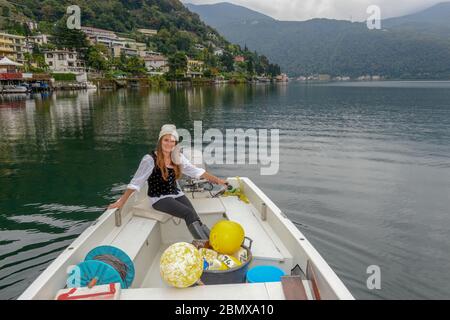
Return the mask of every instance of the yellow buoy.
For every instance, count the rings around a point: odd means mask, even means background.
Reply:
[[[203,259],[196,247],[191,244],[184,242],[180,242],[172,245],[165,250],[160,259],[160,273],[162,277],[168,284],[178,288],[183,288],[188,287],[196,283],[201,277],[203,270]]]
[[[223,220],[216,223],[212,228],[210,232],[210,243],[213,249],[218,252],[224,254],[229,254],[231,255],[238,251],[244,240],[244,230],[240,224],[236,222],[227,220]]]

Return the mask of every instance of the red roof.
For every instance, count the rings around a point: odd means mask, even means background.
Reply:
[[[22,73],[0,73],[0,80],[19,80],[23,79]]]

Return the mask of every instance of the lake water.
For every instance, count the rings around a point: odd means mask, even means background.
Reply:
[[[259,166],[210,165],[209,170],[217,176],[248,176],[272,199],[308,238],[356,297],[362,299],[450,299],[450,82],[382,82],[377,83],[347,83],[308,85],[299,84],[224,86],[153,91],[142,90],[58,92],[50,96],[25,99],[7,97],[0,100],[0,299],[15,299],[49,265],[51,261],[103,212],[106,206],[120,195],[134,173],[142,156],[154,147],[162,123],[171,123],[191,131],[195,120],[203,120],[203,128],[280,129],[280,169],[275,176],[261,176]],[[366,285],[367,267],[378,265],[381,271],[381,290],[369,290]]]

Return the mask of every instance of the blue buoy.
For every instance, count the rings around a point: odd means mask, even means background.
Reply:
[[[133,262],[127,254],[119,248],[112,246],[100,246],[91,250],[86,256],[85,260],[76,266],[79,273],[79,281],[68,282],[68,287],[86,287],[94,279],[96,280],[96,284],[98,285],[114,283],[120,283],[122,288],[125,289],[131,286],[135,276],[135,270]]]
[[[252,283],[273,282],[277,282],[281,281],[281,277],[285,275],[285,272],[281,269],[277,267],[273,266],[257,266],[250,269],[247,273],[247,282]]]

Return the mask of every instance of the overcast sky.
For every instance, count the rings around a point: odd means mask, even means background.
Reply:
[[[382,19],[397,16],[408,14],[431,6],[437,3],[448,1],[446,0],[233,0],[229,1],[211,0],[181,0],[185,3],[205,4],[223,2],[228,2],[243,6],[265,14],[279,20],[307,20],[313,18],[329,18],[334,19],[359,21],[366,20],[369,15],[365,11],[371,5],[378,5],[381,9]]]

